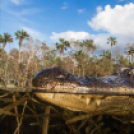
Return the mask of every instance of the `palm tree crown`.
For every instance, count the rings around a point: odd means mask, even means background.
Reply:
[[[100,56],[104,57],[108,59],[112,58],[111,57],[111,55],[110,51],[106,50],[102,50],[102,54]]]
[[[6,33],[4,33],[3,37],[1,34],[0,37],[0,43],[3,43],[3,50],[8,42],[9,43],[13,42],[13,39],[10,34]]]
[[[130,47],[128,51],[126,53],[131,56],[132,62],[133,64],[134,60],[134,47]]]
[[[67,41],[66,41],[62,38],[59,39],[60,43],[56,43],[56,47],[58,51],[59,49],[60,54],[64,54],[64,50],[66,50],[68,46],[69,47],[70,47],[70,43]]]
[[[23,30],[15,32],[16,39],[19,39],[19,47],[23,46],[22,45],[23,40],[28,37],[29,37],[29,34],[27,32],[22,29]]]
[[[20,57],[21,57],[20,53],[22,45],[24,39],[29,37],[28,33],[22,29],[23,30],[15,32],[16,39],[19,39],[19,60],[18,60],[20,63]]]
[[[117,42],[115,37],[111,37],[107,38],[108,43],[107,41],[108,45],[110,43],[111,46],[115,45]]]
[[[86,39],[88,40],[84,40],[82,44],[83,46],[83,48],[84,46],[87,52],[92,52],[96,50],[97,48],[97,47],[94,43],[92,39]]]
[[[111,37],[107,38],[107,44],[110,44],[111,46],[111,60],[112,58],[112,47],[114,44],[115,46],[117,42],[115,37]]]

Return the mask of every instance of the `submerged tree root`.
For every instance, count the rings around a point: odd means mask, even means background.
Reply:
[[[72,111],[62,108],[60,108],[51,104],[47,102],[43,102],[36,97],[33,93],[8,93],[1,92],[0,95],[0,132],[3,134],[14,134],[14,132],[17,134],[30,134],[28,133],[35,134],[45,134],[43,133],[52,134],[85,134],[90,134],[88,133],[97,134],[105,134],[109,133],[113,134],[114,133],[129,134],[133,133],[133,129],[134,127],[133,123],[134,117],[129,115],[122,116],[104,115],[92,115],[88,113],[80,111]],[[48,111],[44,113],[44,109],[48,110]],[[86,103],[86,99],[85,97],[85,101]]]

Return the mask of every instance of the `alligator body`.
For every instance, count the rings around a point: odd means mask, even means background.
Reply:
[[[33,85],[37,90],[40,89],[44,90],[49,93],[36,93],[37,96],[44,101],[47,101],[58,106],[66,108],[75,111],[81,111],[86,112],[89,114],[97,115],[101,114],[112,115],[117,115],[121,116],[126,115],[133,115],[134,113],[134,96],[133,98],[134,92],[134,85],[130,80],[130,76],[124,77],[113,76],[101,78],[90,78],[92,77],[84,78],[79,78],[67,72],[67,71],[60,68],[51,68],[49,69],[45,69],[39,72],[33,79]],[[51,92],[63,92],[61,93],[50,93]]]

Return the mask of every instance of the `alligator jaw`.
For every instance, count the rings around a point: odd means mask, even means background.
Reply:
[[[53,97],[53,93],[36,93],[37,97],[39,97],[41,100],[49,102],[60,107],[68,109],[74,111],[80,111],[85,112],[92,115],[109,115],[126,116],[133,116],[134,114],[134,98],[131,96],[111,96],[93,95],[85,95],[81,94],[81,96],[83,97],[79,98],[79,95],[74,94],[56,93]]]
[[[60,70],[54,68],[49,70],[45,70],[38,75],[33,79],[33,83],[35,82],[36,87],[36,91],[48,92],[46,93],[40,93],[36,92],[37,96],[44,101],[47,101],[58,106],[66,108],[75,111],[81,111],[86,112],[90,114],[97,115],[99,114],[116,115],[120,116],[125,115],[133,115],[134,113],[134,97],[131,95],[134,95],[134,90],[133,85],[129,83],[128,79],[116,77],[114,79],[108,78],[110,77],[104,78],[98,78],[100,79],[94,78],[80,79],[70,74],[65,71],[60,69]],[[92,94],[99,94],[97,95],[90,95]],[[86,93],[90,93],[91,94],[86,94]],[[117,96],[120,95],[122,96]]]

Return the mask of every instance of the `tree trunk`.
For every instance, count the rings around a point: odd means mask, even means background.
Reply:
[[[74,64],[73,66],[73,76],[74,74]]]
[[[111,45],[111,61],[113,59],[112,54],[112,42]]]
[[[132,53],[132,63],[134,63],[134,55]]]
[[[20,54],[22,45],[23,39],[20,39],[19,42],[19,56],[18,63],[20,63],[20,57],[21,59],[20,55],[21,56]]]
[[[3,51],[5,49],[6,43],[5,41],[3,44]]]
[[[130,55],[128,55],[129,65],[130,63]]]
[[[85,76],[84,67],[82,65],[82,72],[83,78]]]

